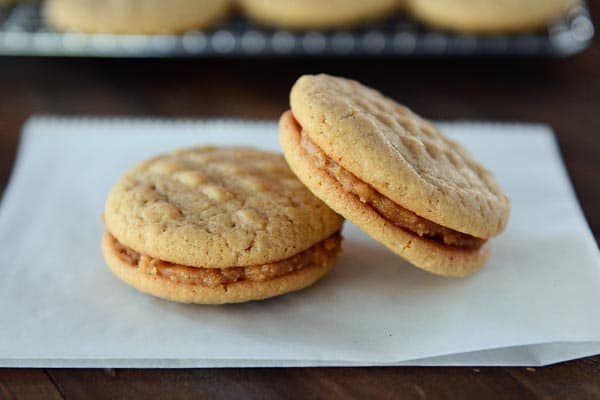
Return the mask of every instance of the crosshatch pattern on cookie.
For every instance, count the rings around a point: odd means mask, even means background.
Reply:
[[[144,162],[129,172],[112,191],[107,202],[105,217],[108,229],[119,241],[141,253],[180,264],[213,268],[259,264],[289,257],[312,246],[340,229],[342,219],[308,191],[289,169],[282,156],[248,148],[221,148],[205,147],[179,151]]]
[[[502,231],[508,218],[509,200],[497,183],[491,173],[475,160],[468,151],[459,144],[440,133],[434,125],[414,113],[408,108],[357,82],[323,75],[301,77],[292,89],[291,98],[292,112],[306,134],[335,161],[397,203],[423,217],[450,228],[479,237],[491,237]]]
[[[291,168],[306,185],[321,199],[377,241],[381,242],[391,250],[420,268],[438,275],[459,277],[471,274],[480,269],[490,256],[490,245],[488,240],[484,240],[477,246],[463,246],[447,245],[441,241],[421,236],[411,229],[419,228],[419,221],[405,215],[401,226],[386,217],[387,213],[382,213],[371,203],[362,198],[366,184],[356,183],[343,177],[336,168],[330,169],[326,158],[321,156],[319,150],[306,145],[305,138],[290,112],[285,112],[280,121],[280,139],[285,156]]]

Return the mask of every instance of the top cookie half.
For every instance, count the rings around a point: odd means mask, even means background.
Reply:
[[[438,131],[436,127],[401,105],[379,93],[354,81],[321,74],[314,76],[307,75],[300,78],[291,90],[291,107],[294,117],[301,126],[304,133],[332,159],[360,179],[399,205],[428,220],[448,228],[482,239],[493,237],[504,230],[510,213],[510,201],[489,171],[476,161],[467,150]]]
[[[201,147],[162,155],[139,164],[127,173],[110,192],[105,208],[104,217],[107,230],[122,244],[140,253],[162,260],[183,265],[207,268],[221,268],[258,265],[281,260],[296,255],[339,231],[343,220],[305,188],[289,169],[282,156],[249,148],[227,148]]]

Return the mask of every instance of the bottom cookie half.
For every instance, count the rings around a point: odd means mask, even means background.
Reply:
[[[216,304],[239,303],[264,299],[303,289],[313,284],[329,272],[333,266],[341,248],[341,238],[338,234],[331,238],[326,239],[329,249],[326,256],[312,257],[314,261],[295,269],[288,273],[264,280],[255,280],[247,279],[210,286],[206,284],[183,282],[168,276],[150,273],[145,268],[140,268],[127,257],[123,255],[122,249],[112,236],[106,231],[102,243],[102,250],[105,260],[114,274],[128,284],[141,291],[167,300],[185,303],[210,304]],[[318,243],[315,247],[320,248]]]

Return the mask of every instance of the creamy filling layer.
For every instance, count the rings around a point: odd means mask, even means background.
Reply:
[[[264,282],[304,268],[323,265],[338,254],[341,248],[341,236],[339,232],[292,257],[276,262],[261,265],[245,267],[213,268],[203,268],[186,266],[172,263],[154,258],[141,254],[122,244],[113,236],[109,234],[110,244],[116,252],[122,261],[144,273],[163,277],[177,283],[206,286],[210,288],[246,280],[258,282]]]
[[[357,197],[361,202],[370,206],[382,217],[396,226],[422,237],[427,238],[446,245],[471,249],[476,249],[482,246],[486,240],[482,239],[447,228],[421,217],[409,210],[400,206],[351,173],[329,157],[302,131],[301,136],[301,145],[318,167],[326,172],[341,185],[344,190]]]

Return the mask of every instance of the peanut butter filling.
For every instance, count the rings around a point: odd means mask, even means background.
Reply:
[[[254,266],[244,267],[214,268],[203,268],[180,265],[157,259],[141,254],[122,244],[113,236],[109,233],[110,243],[122,261],[145,273],[166,278],[174,282],[184,284],[199,285],[211,288],[246,280],[257,282],[264,282],[304,268],[323,265],[338,254],[341,248],[341,236],[339,232],[316,244],[310,248],[294,256],[280,261]]]
[[[383,218],[403,229],[422,237],[427,238],[446,245],[471,249],[476,249],[482,246],[485,240],[444,227],[417,215],[411,211],[400,206],[351,173],[329,157],[314,143],[308,137],[303,130],[301,136],[301,145],[320,169],[324,170],[341,185],[344,190],[357,197],[361,202],[370,206]]]

